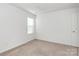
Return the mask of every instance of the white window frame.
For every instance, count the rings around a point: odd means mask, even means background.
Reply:
[[[27,17],[27,33],[29,34],[33,34],[34,32],[34,19],[30,17]]]

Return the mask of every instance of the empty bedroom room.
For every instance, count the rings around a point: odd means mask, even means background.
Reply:
[[[78,18],[79,14],[79,4],[77,3],[0,3],[0,56],[78,56],[79,54],[79,42],[78,38],[79,40],[78,34],[79,36],[79,20],[78,22],[79,16]]]

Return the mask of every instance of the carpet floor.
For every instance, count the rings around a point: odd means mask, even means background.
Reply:
[[[46,41],[39,40],[35,39],[36,40],[33,40],[23,45],[13,49],[9,51],[5,52],[0,55],[4,56],[77,56],[78,54],[78,48],[71,46],[61,44],[48,42]]]

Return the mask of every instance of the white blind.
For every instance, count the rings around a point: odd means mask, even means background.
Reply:
[[[34,31],[34,19],[33,19],[29,17],[27,19],[27,32],[28,34],[32,34]]]

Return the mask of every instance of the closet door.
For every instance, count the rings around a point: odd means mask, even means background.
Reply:
[[[71,29],[72,33],[71,31],[72,35],[72,41],[74,41],[74,43],[77,47],[77,42],[78,36],[77,38],[78,34],[78,26],[77,15],[77,11],[75,11],[72,15],[72,24],[71,22],[72,26],[72,31]]]

